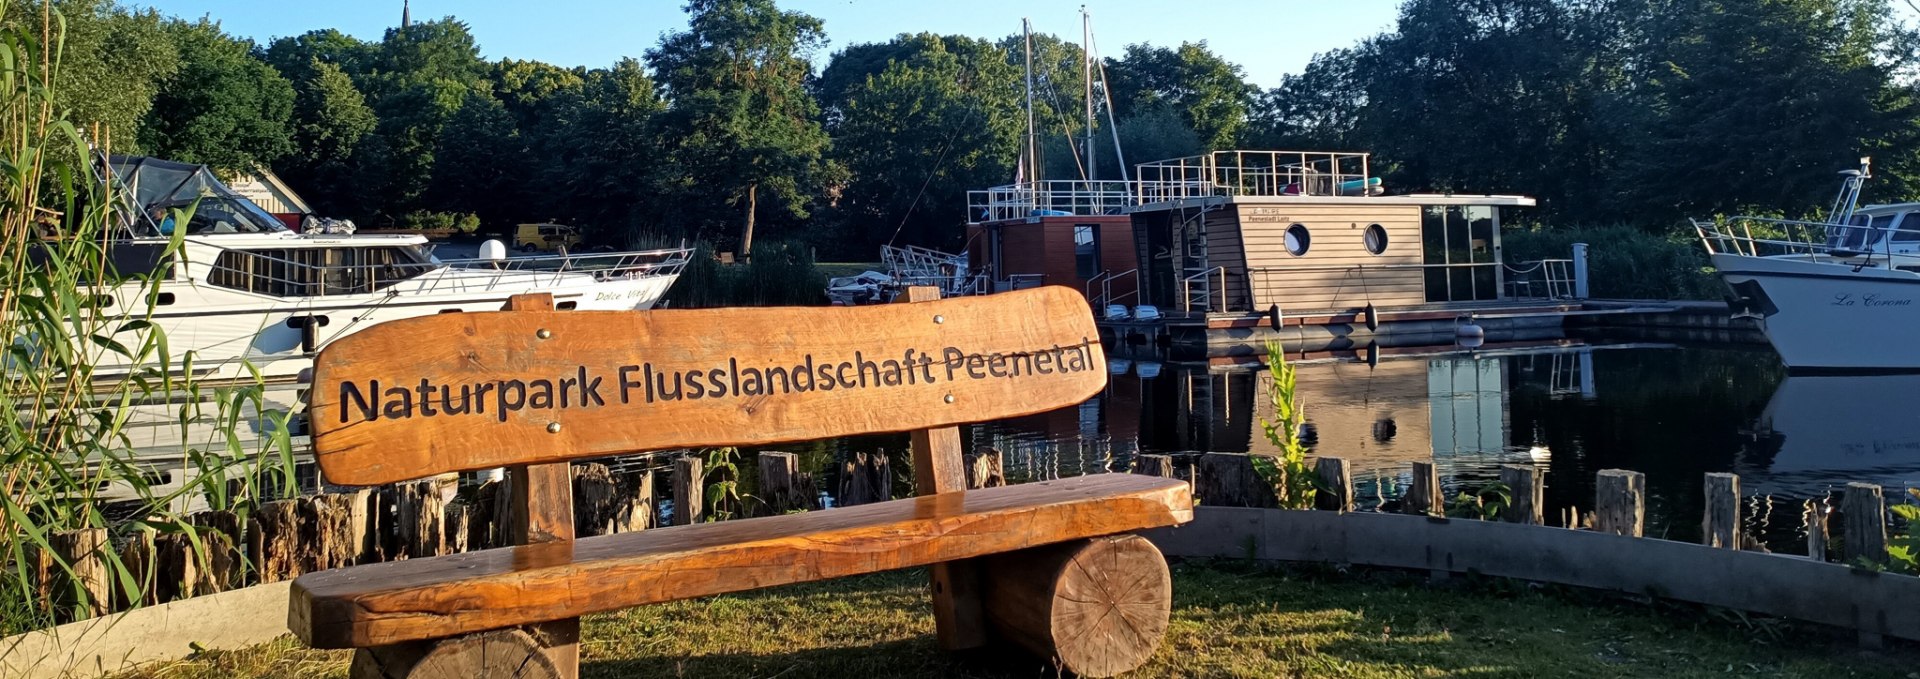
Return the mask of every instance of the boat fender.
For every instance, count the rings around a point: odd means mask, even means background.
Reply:
[[[1270,306],[1267,315],[1268,315],[1270,324],[1273,330],[1277,332],[1282,330],[1283,324],[1282,314],[1279,306],[1276,304]]]
[[[1378,331],[1379,322],[1375,306],[1370,301],[1364,308],[1365,319],[1364,323],[1369,331]]]
[[[1377,368],[1380,361],[1380,349],[1377,343],[1370,341],[1365,348],[1366,355],[1365,361],[1369,368]]]
[[[1464,338],[1485,338],[1485,330],[1480,326],[1470,321],[1457,326],[1457,336]]]

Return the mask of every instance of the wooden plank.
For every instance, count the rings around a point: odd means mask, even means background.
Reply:
[[[513,465],[506,468],[509,481],[511,521],[508,533],[509,544],[519,547],[552,545],[562,549],[571,548],[575,541],[571,468],[565,459],[579,456],[573,440],[550,441],[531,445],[545,445],[554,451],[560,461]],[[579,621],[577,616],[558,616],[535,621],[529,630],[562,679],[572,679],[578,676],[579,654]],[[513,295],[506,306],[509,315],[553,312],[553,298],[549,293]],[[448,469],[440,471],[466,471]]]
[[[316,361],[313,401],[314,454],[330,483],[372,485],[437,474],[627,452],[713,445],[757,445],[849,435],[927,429],[1038,413],[1085,401],[1104,386],[1108,372],[1083,295],[1065,287],[1045,287],[1008,293],[916,303],[854,307],[663,310],[642,312],[528,311],[440,314],[379,324],[331,343]],[[954,487],[960,486],[955,450]]]
[[[1596,512],[1594,529],[1601,532],[1630,537],[1639,537],[1643,536],[1646,500],[1644,474],[1630,470],[1611,469],[1600,471],[1597,476],[1596,489]]]
[[[1184,482],[1130,474],[1103,474],[956,493],[948,493],[818,512],[731,521],[695,527],[673,527],[578,540],[385,563],[305,575],[295,582],[289,625],[304,641],[317,648],[363,647],[450,636],[654,603],[966,559],[1058,542],[1179,524],[1192,518],[1191,498]]]
[[[676,458],[673,463],[672,488],[674,502],[672,524],[677,526],[697,524],[703,522],[705,513],[703,460],[695,455],[684,455]]]
[[[1730,473],[1707,473],[1704,482],[1703,544],[1712,547],[1737,550],[1741,548],[1740,506],[1741,496],[1738,476]]]
[[[933,564],[929,567],[936,629],[936,640],[943,649],[954,651],[980,647],[987,643],[987,629],[979,588],[979,573],[975,564],[963,562]],[[967,490],[966,471],[958,427],[947,426],[912,430],[910,444],[917,494],[924,496]],[[937,288],[929,286],[914,286],[907,289],[903,301],[891,306],[902,308],[906,305],[936,303],[940,294]],[[1075,299],[1081,306],[1073,312],[1090,319],[1090,315],[1076,310],[1084,307],[1083,299],[1076,295]]]

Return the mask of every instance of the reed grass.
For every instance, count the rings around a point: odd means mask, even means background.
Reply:
[[[1716,300],[1724,297],[1724,289],[1691,227],[1659,234],[1625,225],[1548,228],[1540,226],[1504,229],[1501,235],[1505,261],[1514,265],[1544,259],[1564,259],[1570,257],[1573,243],[1588,243],[1590,292],[1593,297],[1620,299],[1673,299]]]
[[[755,245],[752,258],[742,263],[723,264],[716,258],[710,245],[698,245],[692,259],[666,296],[671,308],[741,306],[816,306],[824,304],[827,278],[815,262],[809,248],[793,242],[763,242]]]
[[[152,319],[161,278],[123,275],[111,265],[108,242],[121,232],[116,189],[94,164],[111,146],[107,130],[82,131],[56,108],[53,90],[63,51],[64,21],[52,3],[40,3],[27,12],[9,12],[10,0],[0,2],[0,120],[0,366],[0,407],[12,415],[0,418],[0,635],[25,631],[84,614],[97,600],[51,543],[57,534],[78,529],[107,528],[117,544],[136,531],[183,532],[194,545],[202,544],[194,528],[182,519],[186,508],[200,501],[215,509],[244,508],[252,499],[254,483],[227,484],[229,478],[255,479],[268,469],[290,477],[292,452],[285,428],[287,413],[276,414],[280,433],[249,450],[237,434],[243,413],[264,409],[261,380],[207,392],[191,377],[192,353],[176,353]],[[136,406],[180,402],[172,426],[197,476],[164,492],[133,453],[128,421]],[[110,545],[96,556],[105,563],[113,598],[139,602],[150,588]],[[210,424],[214,435],[192,442],[188,431]],[[181,235],[176,231],[166,255],[181,257]],[[104,509],[108,497],[125,498],[112,516]],[[190,209],[175,214],[176,223],[187,223]]]

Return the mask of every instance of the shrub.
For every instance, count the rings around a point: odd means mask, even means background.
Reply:
[[[1663,236],[1629,226],[1555,228],[1533,226],[1506,229],[1502,234],[1505,261],[1513,265],[1541,259],[1562,259],[1570,257],[1574,242],[1588,243],[1590,296],[1601,298],[1632,299],[1721,299],[1724,290],[1699,242],[1689,234],[1671,233]]]

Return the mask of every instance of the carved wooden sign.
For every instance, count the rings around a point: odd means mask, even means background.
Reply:
[[[818,439],[854,432],[902,431],[1026,415],[1080,403],[1105,385],[1108,371],[1086,301],[1069,288],[1045,288],[920,303],[851,307],[742,308],[635,312],[521,311],[446,314],[382,323],[326,346],[316,361],[310,413],[316,458],[330,483],[372,485],[448,472],[681,447],[760,444]]]

